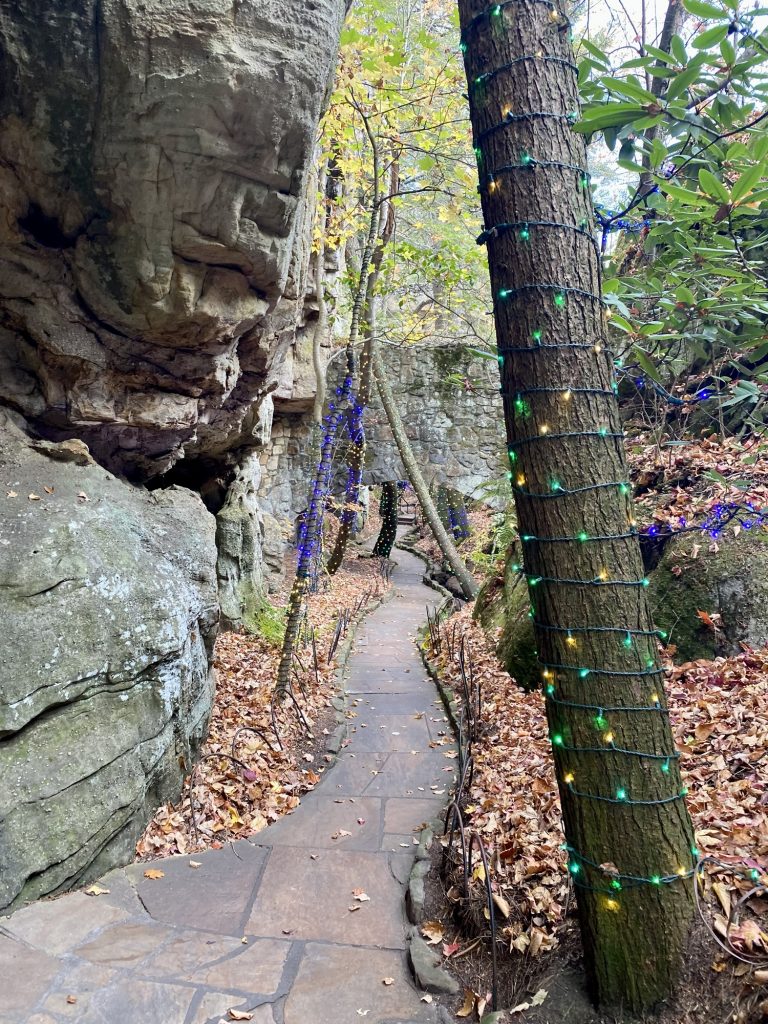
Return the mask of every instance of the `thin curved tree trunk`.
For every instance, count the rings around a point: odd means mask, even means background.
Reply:
[[[478,587],[442,523],[423,476],[419,468],[395,401],[379,351],[374,346],[371,356],[374,375],[385,412],[406,472],[417,496],[426,519],[441,550],[458,581],[466,598],[471,601],[477,595]]]
[[[486,0],[458,0],[490,271],[510,466],[562,810],[571,874],[575,885],[588,982],[597,1003],[632,1013],[646,1010],[671,995],[693,915],[692,880],[697,858],[663,686],[664,676],[651,616],[634,517],[603,304],[584,139],[570,128],[580,101],[566,15],[536,0],[488,5]]]
[[[382,492],[379,507],[382,523],[378,537],[372,552],[374,556],[389,558],[396,539],[398,520],[398,507],[399,499],[397,482],[387,480],[382,486]]]

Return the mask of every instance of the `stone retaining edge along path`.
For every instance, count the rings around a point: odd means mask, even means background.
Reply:
[[[98,883],[109,892],[93,897],[80,892],[36,904],[0,920],[0,1024],[218,1024],[231,1007],[251,1014],[254,1024],[431,1024],[447,1019],[445,1011],[422,1001],[407,969],[404,894],[414,860],[420,827],[441,817],[455,778],[455,750],[442,703],[422,664],[414,642],[427,605],[434,606],[440,597],[422,583],[423,564],[410,552],[398,550],[394,599],[381,605],[361,625],[347,669],[346,692],[351,718],[349,742],[316,790],[304,797],[299,808],[256,836],[214,850],[157,862],[165,877],[145,879],[146,862],[111,872]]]

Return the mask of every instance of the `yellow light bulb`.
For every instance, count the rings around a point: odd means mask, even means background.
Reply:
[[[505,119],[511,112],[509,106],[502,109],[502,115]]]
[[[688,874],[687,869],[681,866],[677,870],[677,875],[681,877],[685,877]]]
[[[608,578],[608,571],[604,568],[599,571],[598,578],[602,581],[606,581]]]
[[[569,785],[573,783],[574,779],[574,774],[571,772],[569,772],[564,775],[564,782]]]
[[[540,434],[545,435],[549,432],[549,426],[546,424],[542,424],[540,427]]]
[[[566,638],[566,644],[571,647],[573,647],[577,646],[577,641],[575,637],[571,636],[570,636]]]
[[[605,742],[609,744],[613,743],[614,739],[614,734],[611,732],[607,732],[604,736],[604,738]]]
[[[610,898],[606,898],[603,905],[605,909],[611,912],[618,912],[620,909],[620,905],[618,901]]]
[[[550,11],[548,16],[550,21],[557,24],[560,20],[560,16],[558,12],[554,7]]]
[[[650,698],[653,703],[658,703],[659,701],[659,697],[658,693],[653,692],[655,693],[652,693]]]
[[[572,397],[572,393],[570,389],[569,389],[564,392],[562,397],[564,401],[570,401]]]
[[[598,343],[594,345],[594,349],[595,353],[598,353],[602,352],[602,347],[603,346]]]
[[[489,182],[488,187],[488,191],[492,193],[496,190],[497,186],[497,184],[495,180],[493,180]]]
[[[547,669],[543,670],[542,675],[544,679],[549,679],[553,677],[553,673],[550,670]]]
[[[518,474],[517,478],[516,479],[517,484],[520,486],[524,485],[526,481],[524,474]]]

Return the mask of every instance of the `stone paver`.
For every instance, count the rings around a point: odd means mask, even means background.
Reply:
[[[408,552],[396,552],[395,597],[364,622],[348,667],[349,741],[319,787],[295,811],[259,835],[206,853],[161,861],[162,879],[146,880],[142,864],[111,872],[99,883],[109,891],[94,897],[76,893],[28,907],[0,921],[0,1024],[218,1024],[231,1008],[252,1013],[252,1024],[416,1024],[436,1024],[436,1008],[421,1001],[406,966],[404,896],[419,827],[442,816],[455,772],[446,716],[412,642],[427,604],[436,604],[436,594],[421,583],[422,563]],[[355,890],[371,897],[356,901]]]

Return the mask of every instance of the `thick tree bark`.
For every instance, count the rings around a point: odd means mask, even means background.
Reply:
[[[630,500],[630,489],[602,304],[599,260],[592,234],[593,219],[583,138],[570,130],[579,101],[567,20],[542,0],[517,0],[488,6],[485,0],[458,0],[486,232],[511,472],[542,672],[571,869],[574,880],[589,984],[598,1003],[639,1012],[670,995],[692,917],[693,836],[667,712],[661,671]]]
[[[395,541],[398,522],[398,490],[397,483],[393,481],[388,481],[383,484],[379,507],[382,523],[378,537],[372,552],[374,556],[389,558]]]
[[[385,412],[406,472],[417,496],[425,517],[441,550],[458,581],[466,598],[474,599],[478,590],[477,583],[467,569],[453,542],[442,523],[423,476],[420,470],[403,425],[379,351],[375,348],[371,354],[374,375]]]

